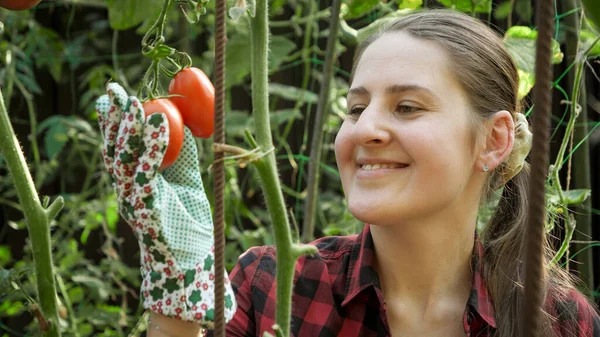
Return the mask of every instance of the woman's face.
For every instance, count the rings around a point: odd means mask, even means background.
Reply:
[[[434,215],[441,211],[463,207],[466,200],[470,205],[479,196],[473,197],[481,187],[481,177],[473,178],[477,169],[473,146],[473,128],[466,94],[454,78],[451,71],[452,63],[444,49],[433,42],[415,38],[405,33],[388,33],[379,38],[366,49],[359,62],[347,99],[348,113],[335,140],[335,154],[343,186],[351,213],[361,221],[378,225],[387,225]]]

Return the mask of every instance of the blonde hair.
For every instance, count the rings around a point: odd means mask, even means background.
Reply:
[[[473,114],[475,140],[482,133],[480,128],[485,120],[498,111],[507,110],[514,116],[521,109],[518,97],[519,77],[516,64],[506,49],[500,36],[476,18],[451,10],[438,9],[419,11],[399,19],[362,42],[356,49],[352,72],[353,75],[362,55],[369,45],[385,34],[404,32],[414,37],[436,42],[446,50],[452,63],[453,74],[468,95],[468,100]],[[519,337],[520,308],[524,299],[523,287],[524,273],[526,215],[528,207],[529,164],[525,163],[522,171],[506,183],[497,207],[481,236],[484,247],[484,277],[494,304],[497,327],[494,337]],[[543,244],[545,259],[544,269],[546,294],[556,300],[566,299],[573,288],[573,281],[561,267],[549,265],[554,252],[545,236]],[[482,199],[485,204],[492,195],[505,167],[503,163],[491,173],[484,189]],[[539,337],[556,336],[553,325],[555,317],[544,311]],[[560,317],[572,317],[577,314],[577,308],[565,308]]]

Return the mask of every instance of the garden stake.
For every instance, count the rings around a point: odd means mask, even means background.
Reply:
[[[215,125],[214,142],[220,144],[225,143],[224,116],[224,110],[225,80],[224,76],[225,68],[225,17],[226,5],[225,0],[216,0],[215,65]],[[219,151],[214,153],[214,168],[215,172],[214,191],[215,204],[214,223],[215,257],[215,270],[220,271],[224,270],[224,248],[225,244],[224,225],[224,188],[225,174],[223,158],[224,153]],[[215,279],[215,306],[214,329],[216,337],[225,337],[225,332],[224,287],[224,272],[216,272]]]
[[[49,222],[55,218],[64,205],[64,199],[59,196],[48,208],[44,208],[41,204],[25,159],[19,145],[4,104],[4,100],[0,89],[0,151],[4,157],[10,173],[13,179],[26,221],[30,239],[35,268],[35,274],[40,311],[38,319],[44,337],[60,337],[60,332],[57,305],[57,298],[53,267],[49,230]]]
[[[539,331],[541,308],[545,297],[543,293],[543,255],[542,248],[545,226],[544,222],[546,209],[545,196],[545,188],[549,159],[549,133],[552,96],[551,98],[551,83],[552,79],[551,50],[552,35],[554,31],[553,1],[537,1],[537,26],[539,31],[536,48],[536,78],[533,93],[535,112],[533,116],[533,141],[531,153],[531,163],[529,199],[530,199],[526,237],[525,280],[524,284],[525,298],[522,308],[522,318],[520,326],[520,336],[527,337],[535,337]]]
[[[298,258],[303,255],[316,253],[316,247],[309,245],[297,245],[292,242],[288,217],[277,171],[274,151],[270,151],[273,147],[269,117],[268,78],[268,0],[256,0],[256,12],[254,17],[250,17],[251,34],[251,58],[252,100],[253,114],[255,121],[256,141],[261,150],[268,153],[260,159],[252,162],[258,171],[267,206],[273,227],[276,249],[276,275],[277,285],[276,294],[277,298],[276,319],[278,327],[275,332],[279,336],[290,336],[291,302],[295,265]]]
[[[323,148],[324,126],[326,120],[329,113],[330,83],[333,76],[333,65],[335,58],[335,49],[339,28],[341,0],[333,0],[332,7],[326,51],[325,63],[323,71],[323,84],[321,88],[315,117],[316,119],[313,129],[313,136],[311,142],[311,147],[309,165],[308,188],[304,214],[303,233],[303,242],[309,242],[313,240],[314,230],[315,211],[317,202],[317,192],[320,180],[320,166]]]

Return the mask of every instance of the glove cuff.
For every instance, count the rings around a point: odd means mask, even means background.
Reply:
[[[194,322],[206,328],[212,328],[214,324],[214,313],[215,305],[214,290],[215,284],[214,257],[211,250],[205,258],[192,269],[180,270],[173,265],[163,270],[149,270],[142,267],[143,282],[141,288],[141,294],[143,298],[143,305],[145,309],[173,318]],[[230,282],[225,271],[225,318],[227,323],[233,316],[236,309],[236,303]]]

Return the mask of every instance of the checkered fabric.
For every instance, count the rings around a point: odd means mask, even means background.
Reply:
[[[359,235],[321,238],[312,243],[318,247],[318,255],[302,257],[297,261],[293,299],[291,335],[297,337],[325,337],[331,336],[350,337],[391,336],[386,314],[386,307],[377,274],[373,268],[374,260],[374,248],[369,224]],[[276,262],[274,247],[253,247],[239,258],[237,265],[230,274],[239,309],[227,326],[227,337],[261,337],[265,331],[272,333],[272,327],[275,322],[276,294],[276,282],[275,278]],[[463,317],[465,336],[491,337],[496,326],[494,307],[482,275],[482,244],[476,239],[472,261],[473,274],[472,289]],[[558,317],[556,328],[560,336],[600,337],[600,319],[582,295],[574,290],[571,297],[559,303],[548,303],[550,313]],[[564,306],[577,306],[578,318],[561,317]]]

